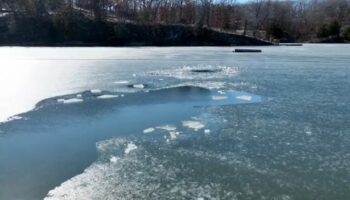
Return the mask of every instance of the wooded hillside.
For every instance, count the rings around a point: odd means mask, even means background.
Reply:
[[[98,25],[96,32],[104,32],[102,24],[111,23],[122,23],[147,26],[156,25],[184,25],[200,29],[204,27],[212,30],[223,31],[256,37],[266,40],[278,42],[314,41],[343,42],[350,39],[350,0],[300,0],[288,1],[266,0],[253,0],[246,4],[238,3],[234,0],[65,0],[0,0],[0,39],[8,36],[19,30],[19,26],[32,26],[33,32],[38,25],[34,23],[44,23],[43,26],[47,25],[53,37],[69,37],[75,29],[83,28],[80,20],[89,20]],[[62,33],[54,33],[54,31],[62,31]]]

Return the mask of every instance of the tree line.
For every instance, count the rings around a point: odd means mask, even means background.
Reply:
[[[75,16],[71,13],[77,12],[81,13],[97,22],[125,22],[139,24],[178,24],[202,27],[207,27],[219,30],[259,37],[267,40],[306,41],[318,38],[337,38],[341,37],[350,40],[350,0],[289,0],[285,1],[271,0],[253,0],[246,3],[240,3],[235,0],[0,0],[1,13],[6,13],[24,17],[30,17],[43,18],[48,17],[55,18],[56,21],[66,21]]]

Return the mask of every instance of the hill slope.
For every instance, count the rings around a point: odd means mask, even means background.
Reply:
[[[146,25],[130,23],[114,22],[96,22],[80,14],[75,14],[75,17],[60,17],[54,16],[39,18],[9,15],[0,18],[0,45],[41,46],[220,46],[243,45],[272,45],[272,43],[258,39],[224,32],[217,31],[207,28],[199,28],[191,26],[175,25],[163,25],[159,24],[153,25]]]

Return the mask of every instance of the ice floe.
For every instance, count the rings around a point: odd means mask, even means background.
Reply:
[[[57,99],[57,103],[64,103],[65,99]]]
[[[128,154],[133,151],[137,149],[137,146],[133,143],[129,143],[126,148],[124,152],[126,153],[124,154]]]
[[[115,138],[114,139],[110,139],[105,141],[101,141],[96,143],[96,147],[98,151],[98,152],[103,153],[109,150],[118,149],[125,145],[126,142],[127,144],[127,141],[123,139],[117,138],[119,139]]]
[[[211,130],[209,129],[205,129],[204,132],[206,134],[210,134],[211,132]]]
[[[70,104],[81,103],[85,100],[78,98],[72,98],[70,99],[65,99],[61,100],[63,99],[58,99],[57,102],[66,104]]]
[[[124,81],[118,81],[112,82],[115,84],[128,84],[130,82],[126,80],[122,80]]]
[[[144,130],[143,129],[143,133],[151,133],[155,131],[155,129],[153,128],[148,128]]]
[[[217,101],[218,100],[224,100],[229,98],[226,96],[212,96],[212,99]]]
[[[220,90],[217,92],[221,95],[227,94],[225,93],[227,92]]]
[[[120,159],[114,156],[111,156],[110,161],[111,163],[115,163]]]
[[[17,116],[13,116],[8,119],[10,120],[16,120],[23,119],[23,117],[19,116],[15,115]]]
[[[237,96],[236,99],[247,101],[251,101],[252,100],[252,96],[244,95],[240,96]]]
[[[182,125],[185,127],[192,129],[195,129],[193,130],[197,131],[204,128],[205,126],[204,124],[199,121],[190,120],[188,121],[182,121]]]
[[[311,128],[307,127],[306,129],[305,127],[305,134],[309,136],[311,136],[313,134]]]
[[[12,116],[8,118],[5,122],[8,122],[16,120],[24,119],[26,119],[21,116],[15,115],[16,116]]]
[[[117,98],[120,96],[118,95],[111,95],[105,94],[107,95],[103,95],[96,97],[99,99],[108,99]]]
[[[135,84],[134,83],[133,88],[144,89],[145,87],[145,85],[141,84]]]
[[[176,126],[170,125],[166,125],[162,126],[158,126],[155,128],[167,131],[176,131],[177,130]]]
[[[180,132],[172,131],[170,131],[169,134],[171,140],[173,140],[177,139],[177,138],[180,134]]]
[[[154,132],[157,128],[158,129],[165,131],[168,135],[165,135],[163,136],[164,138],[169,144],[170,140],[175,140],[181,134],[179,133],[181,132],[177,131],[177,127],[172,125],[164,125],[162,126],[158,126],[154,128],[148,128],[143,130],[143,134],[144,132],[145,134]]]

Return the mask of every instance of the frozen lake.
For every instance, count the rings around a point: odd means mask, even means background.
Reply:
[[[263,50],[261,54],[233,53],[234,47],[120,48],[0,48],[0,199],[199,199],[350,199],[350,45],[307,45],[300,47],[257,47]]]

